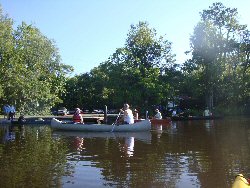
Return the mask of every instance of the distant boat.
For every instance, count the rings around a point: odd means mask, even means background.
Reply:
[[[95,132],[132,132],[145,131],[149,131],[151,128],[151,123],[149,120],[145,120],[131,124],[112,125],[104,124],[90,124],[70,123],[64,122],[53,118],[51,121],[51,127],[56,130],[61,130],[76,131]]]
[[[172,119],[170,120],[174,121],[178,121],[191,120],[207,120],[220,119],[223,117],[221,116],[190,116],[186,117],[182,116],[174,116],[170,118]]]

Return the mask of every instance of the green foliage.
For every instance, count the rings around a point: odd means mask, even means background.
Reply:
[[[64,174],[70,173],[70,169],[65,169],[66,161],[67,146],[65,142],[60,138],[56,139],[51,136],[52,135],[51,128],[44,126],[43,128],[25,127],[25,131],[23,130],[15,130],[15,128],[12,128],[11,132],[14,132],[15,136],[15,140],[1,145],[0,154],[0,163],[2,171],[0,172],[0,176],[1,180],[5,180],[0,182],[0,187],[24,187],[28,186],[35,187],[44,187],[45,184],[51,187],[56,187],[58,181]],[[7,133],[5,129],[0,129],[0,135]]]
[[[153,107],[151,105],[162,104],[166,105],[166,99],[169,95],[170,84],[167,80],[167,72],[170,73],[174,71],[172,68],[174,65],[174,56],[171,52],[171,43],[166,40],[162,37],[157,38],[155,29],[150,29],[148,24],[140,21],[138,25],[131,25],[126,42],[124,47],[117,49],[108,60],[91,70],[90,74],[83,74],[69,80],[67,84],[70,87],[74,94],[69,94],[65,96],[65,102],[90,108],[103,108],[104,105],[108,105],[109,108],[121,108],[124,103],[129,103],[134,108],[140,109],[143,111]],[[72,84],[73,79],[78,84]],[[73,96],[78,96],[76,100]],[[82,97],[79,96],[80,93]]]
[[[0,93],[2,103],[10,103],[15,105],[18,111],[28,114],[46,113],[55,104],[61,101],[60,96],[65,90],[64,85],[67,73],[71,71],[72,67],[60,63],[60,55],[58,54],[58,50],[55,46],[54,42],[42,35],[38,29],[31,25],[28,25],[24,22],[15,29],[13,29],[12,20],[1,15],[0,28],[1,26],[0,39],[1,43],[0,50],[0,75],[1,73],[0,84],[1,88]]]
[[[87,73],[68,78],[65,76],[72,71],[72,67],[60,63],[60,56],[54,42],[42,34],[36,27],[23,23],[14,30],[13,25],[13,20],[3,15],[1,8],[0,9],[0,104],[10,103],[15,104],[18,110],[27,113],[45,113],[53,106],[66,106],[69,110],[78,107],[85,109],[103,108],[105,104],[110,108],[121,108],[125,102],[142,112],[146,110],[152,110],[155,105],[161,105],[166,106],[169,100],[174,101],[180,96],[189,96],[195,101],[211,108],[218,107],[219,110],[233,107],[240,109],[240,113],[249,113],[250,103],[250,33],[246,26],[239,24],[237,16],[237,9],[225,7],[222,3],[215,3],[200,13],[201,19],[194,29],[194,33],[190,38],[192,58],[186,61],[181,67],[175,63],[175,56],[172,52],[172,44],[162,36],[158,37],[155,28],[150,28],[148,22],[140,22],[130,27],[124,46],[119,48],[104,62]],[[232,108],[225,113],[234,112]],[[196,111],[201,109],[191,109]]]
[[[249,103],[249,85],[246,77],[249,77],[249,31],[247,30],[245,25],[239,25],[237,18],[238,13],[236,9],[227,8],[221,3],[214,3],[208,10],[204,10],[201,14],[201,20],[194,29],[194,33],[191,39],[191,45],[192,59],[188,61],[184,64],[183,71],[185,73],[185,80],[184,84],[188,85],[190,84],[197,83],[192,95],[204,99],[204,105],[214,108],[214,105],[227,107],[230,106],[241,106]]]

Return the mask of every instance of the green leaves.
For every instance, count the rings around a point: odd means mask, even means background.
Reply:
[[[166,105],[166,99],[169,94],[169,84],[167,79],[163,80],[162,78],[166,72],[175,72],[171,68],[174,64],[174,56],[171,52],[171,43],[166,40],[162,37],[157,38],[156,30],[149,28],[148,22],[140,22],[136,25],[131,25],[126,42],[124,47],[119,48],[112,54],[108,60],[91,70],[90,74],[84,74],[71,79],[67,82],[69,86],[71,82],[70,92],[71,90],[75,94],[69,93],[65,97],[68,105],[73,104],[76,106],[78,104],[82,105],[86,108],[103,108],[104,105],[108,105],[109,108],[121,108],[125,102],[129,103],[134,109],[139,107],[144,111],[153,108],[152,105],[160,104],[164,102]],[[74,86],[73,80],[77,83]],[[76,100],[74,96],[78,96]]]
[[[46,112],[55,104],[61,101],[59,97],[65,90],[64,86],[67,72],[68,73],[73,69],[71,67],[60,63],[60,56],[54,42],[45,37],[38,29],[31,25],[28,25],[24,22],[15,29],[13,29],[11,18],[4,18],[1,14],[0,28],[2,28],[0,32],[0,55],[1,59],[0,70],[1,76],[0,81],[0,85],[3,91],[2,95],[7,103],[15,104],[18,111],[21,111],[27,114],[33,113],[34,114]]]
[[[243,33],[247,33],[246,26],[244,25],[240,25],[237,18],[238,14],[237,9],[226,8],[222,3],[214,3],[208,10],[204,10],[201,14],[201,20],[197,25],[191,38],[192,60],[186,63],[183,70],[189,70],[192,75],[188,75],[189,79],[192,79],[194,83],[197,82],[197,87],[193,94],[198,94],[200,89],[200,94],[199,98],[206,98],[206,102],[203,104],[212,108],[214,104],[226,106],[230,105],[235,106],[239,105],[245,100],[246,102],[249,95],[243,90],[246,80],[242,78],[247,75],[242,73],[249,68],[244,69],[242,66],[242,62],[247,62],[250,57],[245,55],[250,52],[245,47],[248,42],[244,40],[240,41],[244,35]]]

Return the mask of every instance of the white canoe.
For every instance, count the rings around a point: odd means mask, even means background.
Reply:
[[[145,131],[149,131],[151,128],[151,124],[150,120],[145,120],[131,124],[124,124],[117,126],[117,125],[97,124],[80,124],[68,123],[64,123],[54,118],[51,121],[51,127],[56,130],[61,130],[76,131],[95,132],[132,132]]]

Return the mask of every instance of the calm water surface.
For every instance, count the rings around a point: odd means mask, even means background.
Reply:
[[[166,125],[152,125],[152,132],[136,133],[94,133],[64,132],[52,131],[49,126],[38,126],[12,127],[5,125],[0,125],[0,187],[114,187],[178,187],[182,188],[201,187],[217,188],[230,187],[237,173],[243,173],[245,176],[250,177],[250,118],[229,118],[222,120],[173,122]]]

